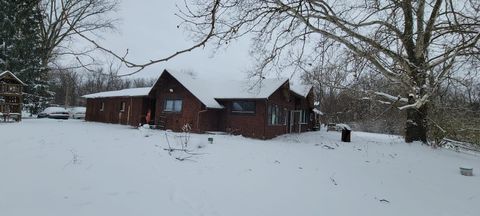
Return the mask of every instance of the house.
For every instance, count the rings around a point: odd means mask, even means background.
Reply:
[[[313,105],[313,91],[311,86],[297,85],[291,85],[288,79],[265,79],[254,82],[248,81],[207,80],[198,78],[191,74],[164,70],[152,88],[123,89],[123,90],[97,93],[83,96],[87,99],[86,121],[93,121],[124,124],[136,126],[140,124],[147,123],[154,125],[161,129],[168,129],[179,132],[187,123],[192,131],[200,133],[211,131],[222,131],[256,138],[267,139],[286,133],[308,131],[312,129],[314,124]]]
[[[22,99],[23,95],[22,91],[23,87],[27,85],[17,77],[10,71],[5,71],[0,73],[0,117],[5,121],[11,117],[17,121],[21,121],[21,113],[23,104]]]

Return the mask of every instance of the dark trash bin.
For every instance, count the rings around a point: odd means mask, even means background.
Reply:
[[[344,129],[342,130],[342,134],[341,141],[344,142],[351,142],[351,130]]]
[[[341,140],[343,142],[351,142],[351,129],[348,125],[342,124],[337,124],[338,127],[339,125],[342,129]]]

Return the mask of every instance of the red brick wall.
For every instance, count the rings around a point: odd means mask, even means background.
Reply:
[[[218,109],[209,109],[201,111],[200,111],[198,120],[199,128],[202,131],[220,131],[220,126],[219,128],[220,122],[220,116],[222,115],[223,111],[224,110]]]
[[[265,129],[266,113],[265,100],[240,100],[243,101],[255,101],[256,105],[255,114],[250,114],[232,113],[232,100],[223,100],[219,102],[226,107],[225,108],[221,116],[220,129],[224,131],[230,132],[234,134],[240,134],[247,137],[261,138],[264,139],[265,137]]]
[[[291,100],[291,94],[289,90],[288,83],[286,83],[280,88],[271,95],[268,99],[267,105],[277,105],[283,108],[287,108],[288,112],[287,115],[286,124],[282,125],[269,125],[268,123],[268,119],[267,119],[266,124],[265,137],[269,139],[289,132],[289,128],[288,121],[289,111],[293,109],[294,107],[294,101]],[[265,112],[267,113],[265,118],[269,118],[268,117],[268,111]]]
[[[299,97],[294,96],[289,89],[288,83],[286,83],[277,90],[266,100],[249,100],[252,101],[256,101],[256,110],[255,114],[239,114],[231,112],[231,105],[233,100],[223,100],[219,102],[226,108],[220,118],[220,130],[222,130],[236,134],[240,134],[244,136],[265,139],[269,139],[289,132],[289,124],[288,120],[291,110],[300,109],[309,109],[310,105],[309,100]],[[267,109],[269,105],[277,105],[287,109],[287,119],[285,124],[279,125],[268,125],[268,111]],[[302,131],[310,131],[313,124],[309,124],[301,126]],[[313,107],[313,99],[312,101],[311,107]]]
[[[204,105],[191,93],[182,85],[170,75],[168,73],[164,73],[154,87],[155,88],[156,110],[155,123],[159,125],[163,114],[166,118],[166,128],[175,131],[181,131],[183,126],[188,123],[194,132],[203,132],[205,128],[201,128],[202,124],[198,121],[201,114],[200,111],[204,109]],[[164,112],[165,99],[183,99],[181,112]]]
[[[225,131],[250,137],[265,139],[269,139],[289,132],[289,124],[288,119],[285,125],[268,125],[268,105],[277,105],[288,110],[311,110],[313,107],[313,92],[310,92],[307,98],[299,97],[291,93],[287,82],[267,99],[255,100],[256,105],[255,114],[249,114],[231,113],[232,100],[223,100],[219,101],[226,109],[206,109],[204,105],[190,92],[181,84],[168,73],[164,73],[155,85],[153,93],[150,100],[148,97],[117,98],[87,99],[87,105],[86,120],[113,123],[129,124],[136,126],[140,123],[144,123],[144,119],[151,100],[155,99],[155,114],[154,122],[158,125],[161,121],[166,120],[166,129],[170,129],[174,131],[181,131],[183,126],[188,123],[191,127],[193,132],[216,131]],[[164,104],[166,99],[182,99],[182,112],[164,112]],[[307,125],[302,125],[302,131],[312,130],[313,122],[309,121]],[[119,111],[120,107],[121,101],[126,101],[126,108],[123,113]],[[101,106],[102,100],[105,104],[105,108],[103,112],[99,111]],[[130,106],[130,114],[127,113]]]

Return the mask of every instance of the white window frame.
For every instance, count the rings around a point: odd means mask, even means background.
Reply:
[[[287,108],[281,106],[276,104],[269,104],[267,109],[268,109],[267,113],[268,123],[269,126],[279,126],[286,125],[287,119]]]
[[[300,119],[299,124],[308,124],[307,114],[306,110],[301,110]]]
[[[182,112],[183,108],[183,100],[181,99],[165,99],[163,111],[166,112],[178,113]],[[172,104],[171,103],[172,107],[170,109],[168,106],[169,100]]]

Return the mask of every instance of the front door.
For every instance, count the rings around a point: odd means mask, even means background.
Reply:
[[[142,116],[141,122],[144,123],[148,124],[153,125],[157,122],[155,121],[156,115],[156,99],[149,98],[145,98],[143,101]]]
[[[301,110],[291,110],[290,113],[290,126],[289,124],[290,133],[295,132],[300,132],[300,124]]]

